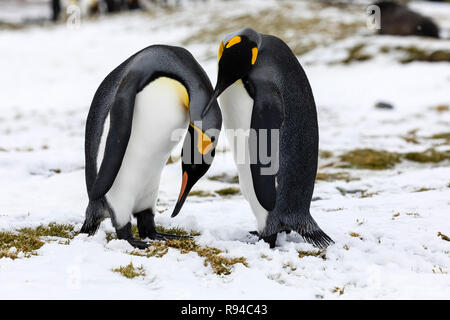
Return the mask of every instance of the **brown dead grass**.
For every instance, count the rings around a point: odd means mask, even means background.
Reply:
[[[366,148],[367,149],[356,149],[345,153],[340,156],[340,159],[346,163],[348,163],[342,167],[345,167],[363,169],[380,170],[392,168],[396,164],[400,162],[401,156],[397,153],[379,150],[370,149]]]
[[[449,237],[446,235],[440,232],[439,231],[437,235],[440,237],[441,237],[441,239],[446,241],[450,241],[450,237]]]
[[[145,271],[143,266],[138,267],[134,267],[134,266],[131,261],[129,264],[125,266],[121,266],[117,268],[113,269],[113,271],[119,273],[123,276],[129,279],[131,279],[137,277],[145,277]]]
[[[250,12],[237,16],[227,17],[217,14],[212,15],[208,24],[208,28],[202,28],[183,41],[183,45],[195,43],[215,43],[218,49],[221,39],[227,34],[246,27],[250,27],[259,32],[265,34],[271,34],[279,37],[286,42],[296,55],[301,55],[321,44],[307,37],[302,37],[298,34],[315,34],[326,35],[325,40],[328,43],[348,37],[364,27],[364,24],[352,23],[346,23],[342,21],[328,20],[315,16],[308,18],[300,18],[290,14],[293,8],[291,4],[285,4],[281,3],[277,9],[271,8],[254,12]]]
[[[54,237],[67,239],[66,242],[73,238],[76,234],[72,225],[66,224],[58,224],[54,222],[45,225],[41,225],[35,228],[23,228],[13,231],[0,232],[0,258],[7,257],[14,259],[18,258],[21,252],[24,257],[30,257],[33,255],[37,255],[36,251],[44,245],[45,237]]]
[[[204,259],[204,265],[207,266],[209,265],[217,275],[228,275],[231,273],[233,265],[240,263],[247,267],[248,267],[247,261],[244,257],[230,258],[223,256],[223,251],[217,248],[207,246],[205,247],[199,245],[192,239],[184,239],[180,240],[175,240],[157,241],[153,242],[151,246],[144,251],[134,251],[129,254],[140,256],[151,257],[156,257],[160,258],[167,254],[170,248],[176,249],[182,254],[186,254],[190,252],[194,252]]]

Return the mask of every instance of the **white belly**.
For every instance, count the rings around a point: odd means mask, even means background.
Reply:
[[[186,130],[189,120],[189,113],[185,106],[187,93],[182,85],[177,81],[167,78],[158,78],[145,87],[136,97],[133,117],[131,134],[121,167],[111,188],[106,194],[106,198],[114,211],[116,220],[119,226],[125,225],[130,219],[133,214],[147,209],[154,208],[157,198],[161,174],[173,148],[177,145],[178,141],[171,139],[174,130],[181,129]],[[97,161],[99,169],[103,156],[107,134],[109,130],[109,115],[106,119]]]
[[[228,141],[232,150],[234,159],[238,170],[240,186],[245,198],[246,198],[257,220],[257,226],[259,233],[264,229],[268,212],[260,204],[256,197],[253,184],[250,168],[250,164],[248,143],[249,131],[251,123],[251,118],[253,107],[253,100],[248,94],[241,80],[239,80],[222,93],[219,99]]]

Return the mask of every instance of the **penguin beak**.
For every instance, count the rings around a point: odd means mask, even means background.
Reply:
[[[214,103],[217,99],[221,92],[219,91],[217,87],[216,88],[214,91],[213,95],[210,100],[206,107],[203,111],[201,115],[202,120],[203,119],[209,111]]]
[[[182,183],[180,192],[179,197],[173,212],[171,216],[172,218],[178,215],[189,193],[192,186],[188,186],[188,175],[186,171],[184,171],[182,179]]]

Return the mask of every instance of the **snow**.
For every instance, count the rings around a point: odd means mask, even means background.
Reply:
[[[229,257],[245,257],[249,265],[236,264],[229,276],[217,276],[196,253],[182,254],[173,248],[162,258],[150,258],[128,255],[132,248],[127,242],[116,240],[107,243],[105,233],[114,230],[109,220],[105,221],[95,236],[78,235],[68,246],[49,241],[30,258],[0,259],[0,298],[57,299],[75,298],[201,299],[396,299],[404,298],[448,299],[450,295],[450,243],[438,237],[436,233],[450,234],[450,167],[448,162],[421,164],[405,161],[389,170],[346,170],[359,181],[317,181],[311,211],[318,224],[337,242],[325,251],[326,259],[315,257],[298,258],[297,250],[316,250],[295,234],[280,234],[275,250],[247,233],[255,229],[256,221],[242,195],[230,197],[189,197],[181,213],[174,219],[169,218],[181,185],[180,161],[165,167],[160,187],[159,208],[166,211],[156,216],[157,225],[200,231],[197,242],[224,250]],[[280,10],[276,1],[242,1],[232,2],[197,3],[174,11],[157,10],[151,14],[133,13],[83,20],[79,29],[68,28],[65,24],[0,31],[0,149],[0,173],[0,230],[10,230],[52,222],[74,224],[77,230],[81,227],[87,202],[84,178],[84,123],[92,97],[102,79],[123,60],[142,48],[155,43],[182,45],[183,40],[205,27],[205,23],[222,12],[231,17],[268,8]],[[372,60],[347,64],[329,64],[344,57],[347,49],[363,41],[375,53],[380,46],[414,45],[429,49],[450,49],[450,41],[415,38],[373,37],[364,29],[364,15],[360,16],[362,28],[357,34],[326,46],[321,46],[299,58],[310,80],[319,112],[320,148],[338,155],[349,150],[366,147],[402,152],[423,151],[436,141],[426,138],[436,133],[449,132],[450,112],[436,112],[432,107],[450,104],[450,64],[417,62],[401,65],[395,53],[377,55]],[[193,43],[185,45],[206,69],[214,84],[216,77],[216,61],[208,52],[215,52],[217,43]],[[450,5],[423,2],[413,5],[439,20],[443,26],[450,26]],[[207,177],[223,173],[237,174],[230,152],[218,152]],[[143,266],[147,276],[129,280],[111,270],[131,262],[136,266]],[[234,185],[209,180],[205,177],[196,185],[195,190],[212,191]],[[317,15],[308,2],[292,2],[295,14],[306,17]],[[336,187],[348,190],[363,189],[375,195],[363,199],[356,194],[342,195]],[[320,13],[325,18],[336,20],[345,9],[333,8]],[[394,110],[378,110],[373,107],[378,100],[394,104]],[[418,146],[402,139],[411,130],[417,130]],[[324,38],[318,33],[299,37]],[[432,188],[425,192],[413,192],[423,187]],[[344,293],[333,292],[336,287],[344,289]],[[227,148],[222,136],[220,149]],[[448,151],[448,144],[438,148]],[[319,166],[328,163],[321,158]]]

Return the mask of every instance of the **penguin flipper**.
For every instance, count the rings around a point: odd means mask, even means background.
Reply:
[[[122,163],[131,133],[132,124],[135,100],[137,92],[137,81],[131,81],[135,77],[130,73],[124,77],[120,83],[114,99],[114,101],[109,113],[110,117],[110,127],[107,138],[103,159],[97,175],[92,187],[89,191],[89,196],[90,200],[98,199],[104,196],[110,189],[116,177]]]
[[[274,210],[276,199],[276,175],[278,171],[279,161],[279,130],[284,118],[284,103],[280,92],[276,85],[266,80],[259,80],[254,86],[257,90],[254,96],[254,104],[251,121],[251,126],[252,130],[249,139],[250,161],[250,166],[255,194],[262,207],[268,211]]]

